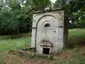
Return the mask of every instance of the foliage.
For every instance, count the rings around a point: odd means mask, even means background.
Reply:
[[[6,32],[8,32],[10,30],[12,32],[16,30],[17,30],[18,24],[17,18],[16,17],[13,12],[6,10],[8,9],[4,9],[0,11],[3,13],[0,13],[1,16],[0,21],[1,19],[1,24],[0,29],[1,27],[0,31],[3,31],[1,33],[5,31]]]
[[[50,0],[39,0],[41,1],[37,0],[32,0],[33,6],[33,10],[38,10],[43,11],[45,8],[50,6],[51,4]]]
[[[77,26],[75,27],[79,27],[84,28],[85,26],[85,8],[83,7],[76,13],[74,13],[75,19],[76,17],[76,22],[73,23]]]
[[[41,1],[37,0],[4,0],[6,1],[2,0],[0,2],[4,3],[0,5],[1,6],[0,15],[0,33],[1,35],[6,34],[12,34],[12,38],[14,34],[18,34],[22,32],[27,32],[31,31],[32,19],[32,15],[34,11],[44,10],[45,8],[46,7],[50,5],[50,0],[39,0]]]
[[[29,31],[30,27],[31,29],[31,22],[32,14],[30,10],[27,6],[21,7],[21,5],[19,4],[21,4],[19,0],[6,0],[6,2],[2,2],[4,3],[3,6],[3,7],[0,11],[1,12],[0,15],[0,32],[1,30],[0,34],[12,34],[12,37],[14,33],[15,35],[17,32],[17,34],[21,32],[24,32]]]
[[[54,5],[54,8],[60,8],[64,9],[66,13],[64,14],[68,16],[68,20],[70,18],[72,20],[74,28],[75,27],[85,27],[84,25],[85,25],[84,17],[85,15],[85,0],[57,0]]]

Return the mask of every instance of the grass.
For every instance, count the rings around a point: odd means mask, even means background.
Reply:
[[[81,48],[77,48],[66,50],[61,53],[57,56],[56,64],[85,64],[85,47]]]
[[[85,29],[71,29],[69,30],[69,34],[68,38],[69,36],[68,40],[69,39],[67,44],[66,44],[67,46],[62,52],[52,57],[54,59],[50,60],[49,57],[50,56],[45,56],[44,54],[44,56],[39,54],[33,53],[26,51],[27,52],[20,51],[19,50],[20,49],[27,47],[30,47],[31,40],[31,36],[29,36],[28,32],[27,34],[23,34],[19,35],[21,37],[12,39],[11,40],[10,36],[0,36],[0,52],[1,50],[0,57],[0,64],[85,64]],[[15,51],[11,51],[11,52],[7,50],[11,50],[11,49]],[[7,51],[7,52],[2,53],[4,52],[2,51]],[[18,50],[18,51],[16,51],[16,50]]]
[[[15,38],[13,39],[9,37],[11,36],[0,36],[0,52],[5,51],[12,50],[21,49],[26,47],[30,47],[31,40],[31,36],[30,38],[29,34],[23,34],[25,35],[20,34],[19,36],[23,35],[22,36],[22,37]]]
[[[11,39],[10,35],[6,36],[8,35],[4,36],[0,36],[0,52],[10,50],[22,49],[23,48],[30,47],[31,41],[31,35],[28,33],[23,33],[25,34],[21,34],[17,36],[18,38]],[[69,32],[69,39],[68,37],[69,41],[68,46],[70,42],[70,46],[76,44],[75,40],[76,41],[79,41],[79,38],[81,41],[84,37],[85,39],[85,29],[70,29]]]
[[[85,29],[81,29],[83,28],[79,29],[70,29],[69,32],[68,39],[68,43],[66,44],[67,48],[70,48],[81,47],[85,45]]]
[[[79,29],[71,29],[69,30],[68,39],[70,40],[80,38],[85,38],[85,29],[81,29],[83,28]]]

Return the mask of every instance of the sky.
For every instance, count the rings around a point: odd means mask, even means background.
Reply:
[[[52,3],[55,3],[56,0],[51,0]]]

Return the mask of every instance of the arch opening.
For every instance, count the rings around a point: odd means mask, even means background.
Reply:
[[[43,26],[45,27],[50,27],[50,24],[48,23]]]

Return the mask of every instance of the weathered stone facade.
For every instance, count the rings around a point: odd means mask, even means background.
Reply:
[[[35,13],[33,16],[32,32],[32,40],[31,47],[35,48],[36,50],[36,52],[43,54],[55,54],[60,51],[61,51],[64,45],[65,39],[67,38],[63,38],[67,36],[68,35],[64,33],[67,33],[65,32],[65,28],[64,25],[65,27],[64,18],[64,11],[62,10],[57,10],[55,11],[45,12],[39,13]]]

